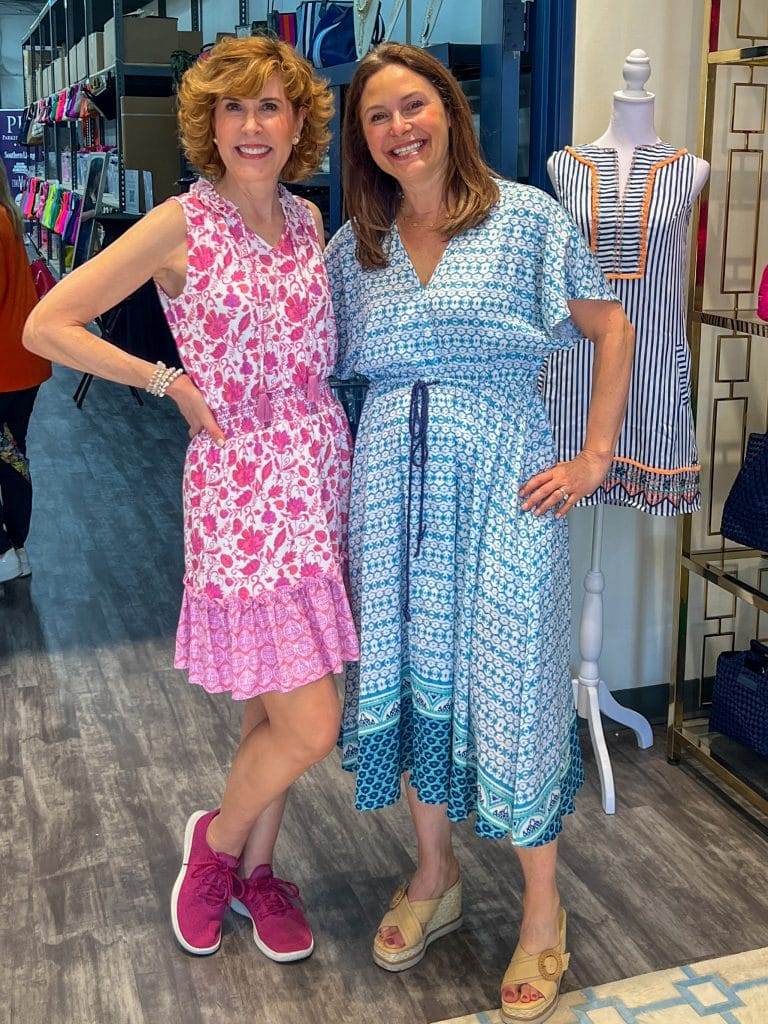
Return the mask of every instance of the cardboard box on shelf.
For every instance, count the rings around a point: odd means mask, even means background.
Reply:
[[[88,37],[88,42],[90,69],[90,73],[102,70],[109,65],[105,59],[104,46],[104,32],[93,32]]]
[[[152,171],[154,203],[161,202],[178,191],[176,183],[180,173],[180,154],[178,144],[174,97],[135,97],[121,97],[120,104],[121,111],[122,145],[124,166],[143,171]]]
[[[142,64],[168,64],[171,52],[177,48],[178,36],[178,19],[153,17],[126,17],[122,18],[123,61],[127,63]],[[116,21],[113,17],[104,26],[104,59],[106,67],[113,64],[116,58]]]
[[[59,56],[53,63],[55,81],[54,86],[57,91],[69,86],[69,75],[66,56]]]
[[[203,36],[202,32],[196,31],[178,31],[177,49],[186,51],[193,54],[199,53],[203,45]]]
[[[40,95],[47,98],[53,91],[53,83],[52,64],[38,70],[40,90]]]
[[[52,57],[50,50],[37,48],[25,47],[22,52],[23,54],[23,69],[25,74],[30,73],[48,65],[51,61]]]
[[[86,44],[85,37],[77,42],[74,48],[75,56],[75,66],[76,80],[80,80],[85,78],[87,74],[86,57]]]

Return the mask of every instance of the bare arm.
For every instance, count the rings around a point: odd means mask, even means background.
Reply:
[[[27,321],[23,337],[25,347],[58,363],[120,383],[145,388],[156,368],[153,363],[128,354],[109,342],[95,336],[84,327],[93,319],[119,303],[154,276],[164,283],[178,273],[180,250],[185,251],[185,216],[180,204],[173,202],[158,206],[112,244],[62,281],[37,305]],[[180,377],[168,390],[189,423],[191,435],[207,428],[217,439],[223,437],[200,393],[188,378]]]
[[[559,463],[550,469],[531,478],[520,490],[524,509],[539,515],[559,504],[557,517],[562,517],[582,498],[594,492],[604,479],[610,467],[625,411],[634,351],[634,331],[618,303],[589,300],[573,300],[568,303],[572,319],[583,335],[591,340],[595,346],[591,397],[584,446],[575,460]],[[563,500],[563,490],[569,499]]]

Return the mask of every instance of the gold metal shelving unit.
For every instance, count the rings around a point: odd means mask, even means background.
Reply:
[[[768,553],[733,546],[719,534],[723,479],[716,479],[716,469],[732,479],[744,456],[748,422],[768,425],[768,324],[756,317],[753,307],[757,277],[760,204],[765,186],[764,152],[767,136],[768,83],[755,71],[768,66],[768,7],[756,38],[756,7],[748,8],[747,0],[706,0],[702,69],[699,153],[712,165],[716,118],[718,81],[730,89],[730,132],[737,135],[739,144],[728,148],[725,172],[713,174],[702,193],[694,219],[690,285],[689,328],[692,362],[692,402],[701,448],[702,434],[707,433],[702,476],[703,512],[681,518],[680,536],[678,620],[669,707],[668,756],[673,763],[689,755],[761,813],[768,815],[768,761],[709,730],[708,720],[715,653],[746,645],[745,638],[765,638],[768,633]],[[740,429],[730,434],[731,458],[724,470],[718,431],[728,408],[720,403],[730,403],[730,418],[740,417]],[[705,287],[718,271],[721,293],[731,308],[713,310],[704,308]],[[743,48],[719,49],[726,9],[733,15],[736,41],[745,40]],[[733,198],[753,179],[755,190],[748,235],[744,197]],[[747,239],[752,248],[751,259],[741,257],[735,270],[730,244],[737,237],[742,247]],[[717,244],[710,229],[717,200],[722,202],[722,244]],[[702,622],[692,621],[692,586],[696,586]],[[723,68],[745,68],[744,81],[723,74]],[[731,208],[738,210],[731,225]]]

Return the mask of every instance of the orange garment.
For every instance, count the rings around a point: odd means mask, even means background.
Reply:
[[[0,392],[23,390],[40,384],[51,376],[51,362],[26,350],[22,344],[22,334],[25,321],[37,301],[33,280],[23,241],[17,235],[10,214],[4,206],[0,206]]]

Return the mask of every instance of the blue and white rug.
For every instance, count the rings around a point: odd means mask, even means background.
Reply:
[[[768,947],[676,968],[563,994],[557,1011],[547,1024],[768,1024]],[[497,1010],[489,1010],[439,1023],[444,1024],[498,1024],[500,1018]]]

